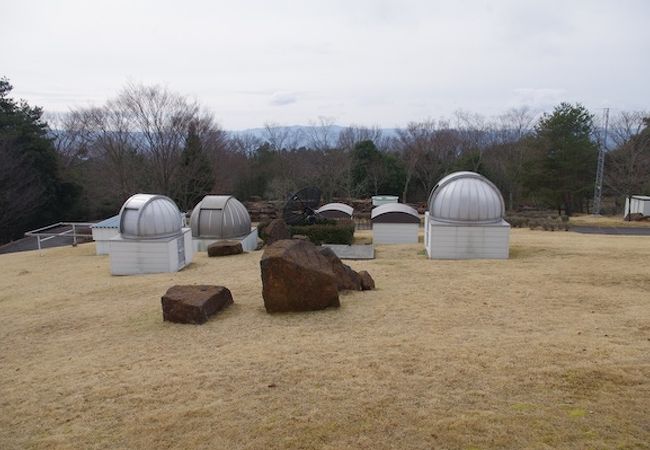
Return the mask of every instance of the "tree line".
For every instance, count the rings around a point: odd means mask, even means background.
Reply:
[[[229,133],[221,128],[210,113],[196,101],[159,86],[129,85],[102,106],[75,109],[65,114],[51,115],[45,120],[42,109],[11,98],[12,85],[4,78],[0,82],[0,242],[21,237],[24,231],[60,220],[88,220],[105,218],[116,213],[125,199],[137,191],[170,195],[183,210],[189,210],[207,193],[232,193],[242,200],[263,199],[280,200],[301,187],[312,185],[320,187],[326,200],[360,198],[378,194],[398,194],[404,202],[423,202],[440,177],[455,170],[470,170],[484,174],[500,188],[509,209],[527,207],[556,209],[565,213],[588,212],[593,194],[598,150],[604,138],[593,113],[580,104],[562,103],[540,117],[524,106],[492,118],[461,111],[450,118],[413,122],[389,135],[378,127],[350,126],[340,130],[327,118],[302,129],[266,124],[262,133]],[[607,212],[615,212],[626,196],[650,191],[650,124],[647,112],[619,112],[610,122],[606,159],[604,195],[615,201],[606,203]]]

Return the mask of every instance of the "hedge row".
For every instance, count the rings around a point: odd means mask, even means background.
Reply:
[[[305,235],[312,242],[316,245],[320,245],[324,243],[335,244],[351,245],[353,241],[355,227],[353,221],[345,221],[339,220],[332,223],[328,223],[309,225],[303,225],[289,226],[290,235]]]

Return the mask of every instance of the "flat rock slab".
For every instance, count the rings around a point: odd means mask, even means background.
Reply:
[[[206,322],[210,316],[214,315],[220,310],[234,302],[230,290],[223,286],[207,285],[175,285],[168,289],[162,297],[163,320],[178,323],[202,324]]]
[[[327,244],[323,244],[322,247],[328,247],[333,250],[336,255],[341,259],[360,260],[373,259],[375,258],[374,245],[349,245]]]
[[[224,241],[218,241],[213,243],[208,246],[207,251],[209,257],[227,256],[232,255],[239,254],[243,253],[243,249],[242,245],[240,241],[233,241],[228,240]]]

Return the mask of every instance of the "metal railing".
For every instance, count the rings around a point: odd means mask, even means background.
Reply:
[[[37,229],[26,232],[24,236],[31,237],[37,237],[38,249],[42,255],[42,243],[57,237],[72,237],[72,246],[77,246],[79,238],[88,238],[92,239],[92,233],[86,232],[77,232],[81,230],[89,229],[96,222],[58,222],[58,223],[50,225]],[[60,228],[65,228],[62,230],[56,230]]]

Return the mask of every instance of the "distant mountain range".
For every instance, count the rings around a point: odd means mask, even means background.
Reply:
[[[322,126],[300,125],[293,125],[289,126],[278,126],[273,128],[277,135],[290,135],[298,141],[297,146],[308,146],[312,136],[322,131]],[[261,127],[253,128],[239,130],[227,130],[227,133],[232,136],[242,136],[244,135],[253,136],[259,139],[268,140],[269,134],[266,128]],[[339,137],[340,133],[348,127],[337,125],[332,125],[328,127],[329,139],[336,143]],[[397,128],[379,128],[383,137],[397,137]]]

